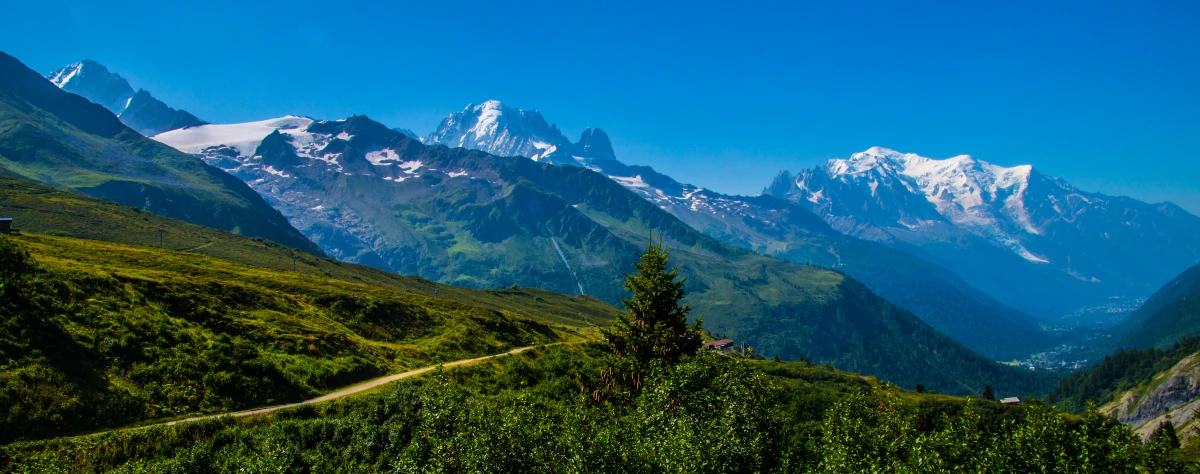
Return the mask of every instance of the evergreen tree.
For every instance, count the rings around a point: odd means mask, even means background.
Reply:
[[[990,401],[995,401],[995,396],[993,390],[990,385],[985,385],[982,394],[982,399]]]
[[[619,384],[632,388],[633,393],[639,392],[644,383],[643,375],[649,373],[652,362],[657,361],[674,365],[682,357],[695,354],[702,346],[699,321],[689,327],[686,317],[692,308],[688,305],[681,305],[686,279],[679,279],[677,268],[669,268],[669,256],[661,239],[655,244],[652,238],[647,250],[634,265],[636,274],[623,273],[626,279],[622,286],[631,293],[631,298],[621,299],[629,314],[619,314],[611,327],[603,332],[615,355],[602,377],[608,387],[612,388]]]
[[[1151,435],[1146,445],[1145,460],[1143,466],[1144,472],[1163,473],[1178,473],[1189,472],[1178,457],[1181,445],[1173,423],[1163,420]]]
[[[34,268],[33,262],[28,253],[23,247],[5,237],[0,237],[0,289],[7,282],[14,281]]]
[[[1164,450],[1176,449],[1180,448],[1180,442],[1174,426],[1170,421],[1162,421],[1151,435],[1148,444],[1152,447],[1160,447]]]

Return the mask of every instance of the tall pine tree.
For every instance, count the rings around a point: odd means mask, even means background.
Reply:
[[[685,356],[695,354],[702,346],[699,321],[689,327],[686,317],[692,308],[688,305],[681,305],[686,279],[679,279],[677,268],[669,267],[669,257],[660,234],[659,242],[655,244],[652,237],[647,250],[634,265],[636,274],[625,273],[624,289],[632,293],[631,297],[621,300],[629,314],[619,314],[614,324],[603,332],[615,355],[602,376],[609,388],[629,387],[633,394],[640,392],[644,377],[656,359],[672,365]]]

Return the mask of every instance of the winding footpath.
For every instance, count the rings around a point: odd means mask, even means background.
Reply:
[[[200,416],[167,422],[111,430],[87,434],[81,436],[94,436],[113,431],[134,430],[173,425],[223,417],[241,417],[262,415],[285,409],[321,403],[334,400],[356,394],[402,379],[412,377],[433,371],[439,367],[447,368],[475,363],[498,357],[517,354],[534,348],[536,346],[527,346],[514,349],[504,353],[466,359],[429,366],[401,373],[384,376],[356,384],[316,398],[300,402],[241,411]]]

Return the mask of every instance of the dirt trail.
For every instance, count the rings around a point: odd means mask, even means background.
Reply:
[[[439,364],[381,377],[356,384],[310,400],[299,402],[241,411],[192,417],[173,421],[87,434],[81,436],[92,436],[113,431],[132,430],[150,428],[158,426],[169,426],[203,420],[225,417],[240,417],[261,415],[289,408],[326,402],[363,392],[398,380],[423,374],[434,370],[438,367],[451,367],[470,364],[506,355],[517,354],[531,349],[536,346],[528,346],[514,349],[504,353],[491,355]]]

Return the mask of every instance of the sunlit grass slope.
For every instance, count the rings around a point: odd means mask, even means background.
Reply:
[[[4,441],[49,437],[190,414],[217,412],[305,399],[361,380],[432,363],[500,352],[514,347],[573,339],[576,326],[561,326],[559,322],[576,323],[586,309],[592,321],[601,321],[616,310],[601,304],[548,293],[518,290],[489,292],[455,289],[434,296],[412,291],[425,289],[412,279],[389,280],[366,271],[359,278],[391,281],[390,286],[354,281],[360,267],[349,266],[337,279],[319,268],[340,268],[336,263],[310,258],[311,264],[295,271],[258,267],[198,253],[28,233],[0,239],[0,255],[8,267],[3,274],[4,303],[0,311],[0,432]],[[250,250],[256,244],[280,253],[286,250],[238,237],[226,247],[250,261],[269,258]]]

